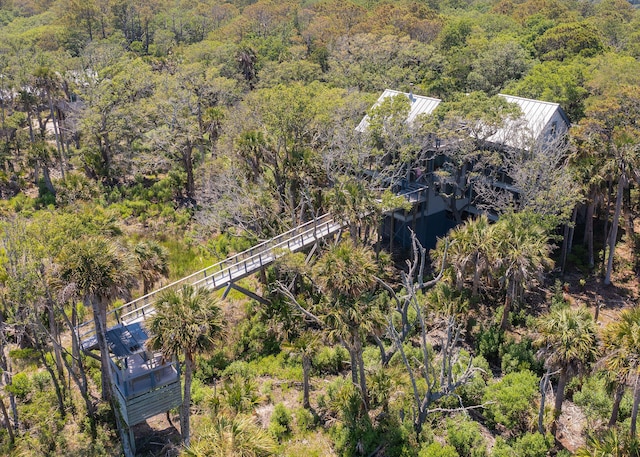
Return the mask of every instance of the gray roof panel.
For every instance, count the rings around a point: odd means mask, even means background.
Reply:
[[[533,139],[538,140],[555,114],[561,109],[559,104],[545,101],[535,100],[503,94],[498,94],[509,102],[518,104],[523,114],[524,126]],[[519,142],[523,138],[513,138],[513,125],[507,125],[507,127],[498,131],[487,140],[516,147],[521,146]],[[566,116],[562,115],[562,118],[566,120]],[[567,128],[569,127],[567,122]]]
[[[380,104],[385,98],[393,96],[403,95],[410,99],[411,103],[411,107],[407,119],[407,121],[411,123],[421,114],[431,114],[437,107],[441,101],[441,100],[429,97],[406,93],[389,89],[386,89],[381,95],[373,106],[372,108],[380,105]],[[366,115],[356,128],[356,130],[362,132],[366,130],[369,124],[369,116]]]

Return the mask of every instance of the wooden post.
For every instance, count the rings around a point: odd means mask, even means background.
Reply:
[[[130,443],[130,447],[133,454],[134,455],[136,454],[135,437],[134,433],[131,426],[128,427],[128,430],[129,437]]]

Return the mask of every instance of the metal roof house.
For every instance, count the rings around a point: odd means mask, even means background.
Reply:
[[[532,143],[551,142],[557,138],[563,136],[569,130],[570,122],[560,105],[556,103],[530,99],[503,94],[497,94],[508,102],[517,104],[522,112],[522,118],[518,121],[512,121],[504,128],[499,130],[487,140],[499,147],[507,147],[523,149],[529,149]]]
[[[441,196],[443,189],[436,172],[442,161],[446,161],[444,150],[440,150],[440,142],[436,139],[433,157],[417,165],[411,178],[406,179],[394,189],[398,195],[404,195],[412,204],[412,211],[399,210],[390,212],[384,223],[383,231],[389,238],[391,249],[395,240],[406,247],[410,245],[410,235],[409,228],[418,235],[419,239],[424,246],[431,247],[435,245],[436,237],[444,235],[448,230],[456,225],[455,221],[449,213],[449,208]],[[561,138],[569,129],[570,123],[559,104],[502,94],[498,94],[509,102],[517,104],[522,112],[522,117],[509,122],[485,140],[498,150],[513,149],[527,150],[553,143],[556,138]],[[405,122],[412,123],[420,114],[432,114],[440,104],[442,100],[388,89],[381,94],[372,108],[380,105],[387,97],[398,96],[406,96],[411,102],[410,110]],[[470,187],[468,194],[456,202],[456,210],[461,211],[464,207],[468,213],[477,211],[471,204],[473,189]],[[360,132],[365,132],[369,125],[369,117],[367,114],[355,129]]]
[[[385,98],[394,97],[399,95],[403,95],[407,97],[411,103],[410,110],[407,118],[407,122],[412,123],[420,114],[431,114],[437,107],[440,104],[441,100],[429,97],[412,94],[389,89],[386,89],[380,96],[376,102],[372,107],[372,109],[380,105]],[[356,128],[357,131],[362,132],[366,131],[369,125],[369,116],[366,115]]]

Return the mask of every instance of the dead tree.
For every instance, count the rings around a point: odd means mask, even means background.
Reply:
[[[473,366],[471,356],[465,367],[457,373],[454,368],[460,361],[460,343],[464,328],[456,320],[454,314],[440,317],[437,325],[444,330],[444,336],[441,341],[440,351],[437,356],[432,355],[427,341],[428,328],[422,303],[418,295],[419,290],[435,285],[442,272],[435,279],[425,283],[422,278],[426,251],[412,234],[414,253],[407,273],[402,273],[402,279],[405,295],[401,300],[391,291],[397,303],[402,303],[402,307],[394,309],[388,319],[387,333],[393,343],[395,350],[399,352],[411,382],[413,402],[412,409],[414,430],[418,438],[429,414],[433,412],[445,412],[464,411],[485,406],[484,405],[464,406],[461,397],[456,393],[457,389],[467,383],[480,370]],[[416,311],[416,323],[419,332],[421,355],[418,369],[412,366],[403,348],[404,339],[408,333],[406,326],[410,325],[408,321],[408,311],[411,306]],[[439,400],[449,396],[457,397],[460,403],[460,408],[448,409],[433,407]],[[401,317],[401,326],[398,330],[393,320],[393,313],[399,313]],[[426,389],[418,387],[418,377],[423,378],[426,383]]]

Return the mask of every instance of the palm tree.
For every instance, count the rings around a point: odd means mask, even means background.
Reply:
[[[623,310],[620,314],[618,319],[608,324],[602,335],[604,350],[604,365],[609,373],[614,374],[617,387],[609,426],[614,425],[617,420],[619,406],[624,390],[624,386],[633,382],[634,386],[634,396],[630,429],[631,437],[635,439],[638,410],[640,405],[640,306],[636,306],[630,309]]]
[[[526,285],[535,282],[542,274],[545,268],[550,267],[553,263],[549,256],[551,249],[545,229],[535,221],[534,215],[525,212],[507,214],[503,215],[493,228],[490,241],[494,246],[492,250],[494,257],[493,263],[499,272],[501,282],[505,288],[506,292],[501,323],[501,328],[506,329],[508,322],[508,316],[514,302],[518,301],[523,295]]]
[[[369,235],[370,228],[374,223],[377,218],[379,206],[373,193],[365,186],[363,182],[357,181],[347,177],[339,177],[336,181],[334,187],[327,192],[325,196],[328,209],[333,216],[348,226],[351,239],[355,245],[361,238],[365,243]]]
[[[113,379],[111,373],[111,362],[106,338],[107,326],[107,307],[114,299],[122,297],[129,298],[131,289],[136,285],[136,274],[135,263],[127,253],[111,240],[100,236],[70,242],[62,250],[58,258],[61,280],[75,288],[81,296],[84,306],[92,308],[95,330],[101,361],[101,374],[102,398],[109,401],[116,417],[116,421],[125,456],[133,456],[129,436],[125,431],[125,424],[122,422],[117,401],[113,395]]]
[[[136,285],[136,272],[135,263],[129,255],[115,243],[104,237],[98,236],[71,242],[64,247],[59,256],[58,261],[60,265],[60,277],[67,284],[72,284],[82,297],[83,304],[93,310],[93,316],[98,346],[101,357],[102,387],[102,397],[106,400],[111,399],[111,390],[110,357],[106,339],[107,323],[107,307],[115,298],[130,298],[130,289]]]
[[[560,416],[567,382],[572,375],[584,370],[595,357],[597,353],[597,334],[595,324],[591,315],[586,308],[571,309],[570,307],[555,309],[538,319],[538,337],[536,342],[541,348],[541,353],[544,357],[546,366],[553,371],[558,371],[558,383],[554,409],[554,414],[556,418]]]
[[[147,345],[153,350],[160,350],[166,358],[172,358],[180,355],[184,356],[184,392],[180,418],[181,422],[181,433],[185,446],[189,446],[190,436],[190,408],[192,375],[195,368],[195,358],[197,354],[211,350],[217,337],[222,330],[221,317],[221,310],[215,297],[209,289],[201,288],[197,289],[190,285],[183,285],[181,289],[168,291],[160,297],[156,306],[156,313],[152,316],[149,326],[151,335]]]
[[[575,457],[622,457],[637,456],[640,451],[640,444],[634,437],[621,436],[616,429],[608,429],[602,434],[588,434],[587,439],[587,446],[576,450]]]
[[[492,258],[492,242],[493,238],[492,231],[493,227],[490,223],[487,216],[483,214],[475,219],[470,219],[452,230],[449,235],[447,262],[452,268],[455,275],[456,290],[461,291],[465,281],[471,277],[473,295],[477,295],[480,287],[480,279],[489,272],[490,262]],[[441,264],[446,243],[443,239],[438,244],[433,254],[435,266]]]
[[[150,292],[155,283],[159,281],[162,277],[166,277],[169,273],[168,264],[168,250],[154,241],[143,241],[135,245],[134,250],[134,254],[140,268],[140,272],[143,284],[143,294],[146,295]]]
[[[385,322],[383,315],[370,295],[376,286],[376,277],[378,270],[372,250],[364,246],[355,246],[349,239],[335,246],[325,253],[314,267],[312,274],[316,285],[323,295],[324,303],[322,317],[325,327],[329,329],[329,336],[343,343],[349,352],[351,360],[352,381],[360,388],[364,406],[368,406],[364,362],[362,357],[363,345],[363,336]]]
[[[222,416],[214,420],[210,425],[206,426],[196,442],[186,450],[186,455],[193,457],[264,457],[275,455],[277,448],[276,444],[268,433],[257,425],[251,417],[240,415],[230,418]]]

